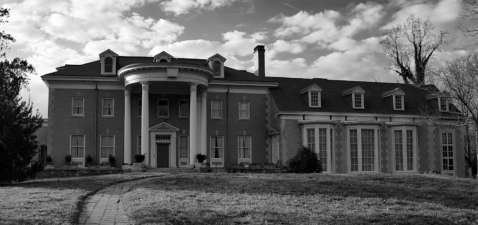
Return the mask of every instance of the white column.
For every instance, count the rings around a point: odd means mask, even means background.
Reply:
[[[147,82],[142,82],[142,104],[141,125],[141,154],[146,154],[146,155],[145,162],[144,160],[145,165],[150,165],[149,158],[150,160],[149,141],[149,83]]]
[[[207,93],[205,89],[202,93],[201,98],[201,122],[200,126],[201,130],[200,135],[201,135],[200,139],[201,153],[207,155]],[[208,159],[212,158],[210,157],[212,156],[208,155]]]
[[[128,86],[125,90],[125,107],[124,128],[124,163],[129,164],[131,163],[131,91],[129,87]]]
[[[190,165],[194,165],[195,161],[196,163],[197,145],[194,143],[197,143],[197,84],[193,83],[190,86],[190,139]]]

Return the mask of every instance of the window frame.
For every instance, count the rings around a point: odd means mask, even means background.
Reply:
[[[392,147],[392,160],[393,164],[392,168],[393,172],[398,173],[416,173],[418,168],[418,143],[417,128],[414,126],[397,126],[390,129],[391,133]],[[396,170],[397,163],[396,154],[396,142],[395,131],[401,131],[402,133],[402,160],[403,170]],[[413,143],[413,170],[408,170],[407,154],[408,150],[407,141],[407,131],[412,131]]]
[[[83,160],[85,158],[86,146],[86,135],[82,134],[71,134],[70,137],[70,144],[69,142],[70,148],[70,155],[72,158],[73,159],[79,159]],[[72,143],[72,137],[75,136],[82,136],[83,138],[83,146],[77,145],[79,146],[73,146]],[[72,148],[83,148],[83,156],[79,157],[74,157],[74,155],[72,153]]]
[[[250,102],[248,101],[239,101],[238,104],[238,119],[241,120],[250,120]],[[241,111],[246,111],[247,113],[247,117],[241,117]],[[245,103],[247,107],[247,109],[244,109],[246,110],[241,109],[241,104],[244,104]]]
[[[223,119],[223,105],[221,100],[211,100],[211,119]],[[215,109],[213,108],[214,102],[219,102],[220,104],[220,109]],[[212,112],[215,110],[219,110],[220,114],[220,116],[218,117],[214,117],[214,113]]]
[[[215,59],[212,63],[212,70],[215,78],[216,77],[222,77],[222,63],[220,61],[216,60]],[[218,68],[217,66],[218,71],[215,70],[218,63]]]
[[[102,157],[103,148],[113,148],[112,151],[114,153],[110,155],[115,156],[115,135],[103,134],[104,135],[100,135],[99,148],[100,146],[100,161],[108,161],[109,154],[106,158]],[[113,145],[111,146],[104,146],[102,145],[102,141],[104,137],[112,137],[113,139]]]
[[[178,159],[189,159],[190,151],[190,140],[188,135],[179,135],[178,138],[178,151],[179,149],[178,155]],[[186,140],[186,158],[181,157],[181,149],[182,151],[181,140],[183,138],[187,139]]]
[[[72,116],[77,117],[84,117],[85,115],[85,98],[81,97],[73,97],[72,100]],[[76,106],[74,105],[75,101],[75,99],[81,99],[82,105],[80,106]],[[75,109],[74,111],[75,106],[77,108],[81,108],[83,109],[81,114],[75,114]]]
[[[440,131],[440,135],[441,159],[441,169],[443,174],[446,174],[454,176],[456,175],[456,155],[456,136],[454,131],[452,130],[446,129],[448,130],[444,130]],[[444,157],[444,151],[445,144],[443,138],[443,134],[451,134],[452,139],[451,137],[452,142],[451,144],[447,143],[446,146],[452,148],[452,157]],[[452,161],[453,170],[445,169],[444,160],[446,159],[451,159]]]
[[[442,112],[449,112],[449,99],[447,98],[442,97],[438,97],[438,103],[439,111]],[[446,108],[447,109],[442,109],[442,100],[444,100],[446,105],[445,104]]]
[[[210,150],[211,160],[216,159],[214,160],[224,159],[224,136],[210,136]],[[220,147],[213,147],[213,139],[215,138],[221,138],[222,141],[221,142],[222,146]],[[222,155],[223,156],[218,158],[214,157],[214,150],[216,149],[221,149]]]
[[[102,98],[102,117],[114,117],[114,98]],[[105,115],[104,110],[105,112],[105,103],[104,101],[107,100],[112,100],[111,113],[111,115]]]
[[[318,154],[319,158],[326,158],[325,164],[326,166],[322,168],[324,173],[333,173],[334,149],[335,145],[334,140],[335,130],[335,126],[331,124],[304,124],[302,130],[303,137],[302,142],[303,146],[310,148],[309,141],[314,141],[313,146],[314,146],[312,150],[317,154]],[[326,129],[325,144],[325,150],[322,150],[321,147],[320,130]],[[320,151],[326,151],[326,157],[320,157]],[[313,139],[310,140],[309,131],[313,131]]]
[[[238,153],[238,161],[239,163],[243,162],[250,163],[252,162],[252,136],[240,135],[242,136],[238,136],[238,147],[237,151],[238,149],[237,155]],[[242,158],[240,152],[241,154],[241,149],[245,149],[247,147],[241,147],[241,138],[248,138],[249,142],[249,147],[250,145],[249,152],[249,158]],[[242,154],[243,152],[245,150],[242,150]]]
[[[312,108],[321,108],[321,91],[308,91],[309,107]],[[312,95],[313,93],[317,93],[317,105],[313,105],[312,99]]]
[[[156,103],[157,108],[156,109],[157,113],[156,114],[157,118],[169,118],[170,114],[170,108],[169,99],[159,98],[161,99],[157,99],[157,105]],[[159,115],[160,110],[159,109],[159,102],[161,101],[166,101],[167,103],[167,115]]]
[[[352,103],[353,109],[364,109],[364,94],[356,93],[352,93]],[[355,103],[356,103],[355,98],[356,96],[360,96],[361,100],[361,104],[358,108]]]
[[[346,141],[347,147],[346,145],[347,157],[347,165],[349,173],[353,174],[360,173],[379,173],[380,162],[379,147],[380,125],[348,125],[346,128]],[[363,171],[362,167],[363,165],[362,154],[363,150],[362,139],[362,130],[370,130],[370,129],[374,131],[374,170],[370,171]],[[358,163],[357,161],[358,171],[352,171],[351,156],[351,141],[350,130],[357,130],[357,155]]]
[[[105,56],[104,63],[104,73],[113,73],[113,69],[114,61],[113,57],[107,56],[106,58]],[[109,59],[111,60],[111,64],[107,63],[108,58]]]
[[[189,104],[189,100],[185,99],[181,99],[177,102],[179,103],[178,110],[178,117],[181,118],[189,118],[189,112],[190,108]],[[187,109],[186,110],[186,115],[181,115],[181,102],[186,102]]]
[[[394,110],[400,111],[404,111],[405,110],[404,97],[405,96],[393,95],[393,106]],[[396,107],[397,105],[397,101],[399,98],[401,102],[400,107],[402,108],[398,108]]]

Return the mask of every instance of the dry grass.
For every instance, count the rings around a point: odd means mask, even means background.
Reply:
[[[151,174],[145,174],[137,175],[131,174],[125,175],[118,174],[114,175],[110,175],[83,177],[44,179],[17,184],[0,186],[0,224],[73,224],[77,222],[79,213],[81,208],[82,200],[91,194],[111,184],[151,176]]]
[[[258,174],[178,174],[161,177],[137,186],[132,192],[127,193],[123,202],[129,216],[138,224],[478,224],[477,181],[436,176],[414,175],[338,175]]]

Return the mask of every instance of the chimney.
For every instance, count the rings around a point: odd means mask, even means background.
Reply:
[[[265,77],[265,61],[264,57],[265,49],[264,45],[257,45],[254,49],[254,55],[253,59],[254,61],[254,67],[256,70],[254,73],[255,75],[260,77],[263,78]]]

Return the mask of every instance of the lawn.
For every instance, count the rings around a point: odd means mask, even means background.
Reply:
[[[173,174],[157,178],[139,185],[125,195],[123,203],[129,217],[138,224],[478,224],[478,184],[477,180],[457,179],[443,176],[421,175],[368,175],[278,174]]]
[[[86,197],[99,190],[114,183],[130,180],[138,179],[151,176],[151,174],[143,174],[137,175],[129,173],[124,175],[120,174],[84,177],[64,178],[45,179],[10,185],[4,185],[0,186],[0,224],[73,224],[77,222],[82,202]]]

